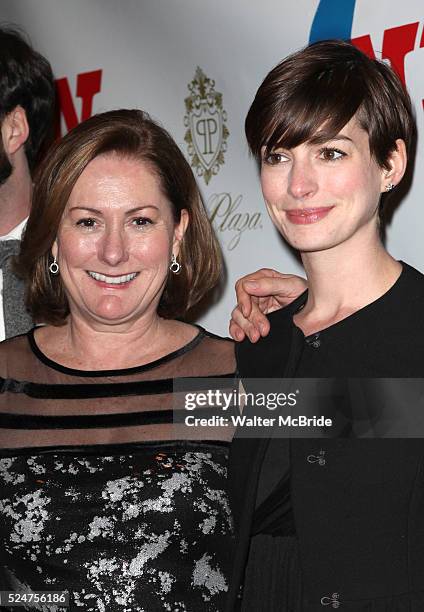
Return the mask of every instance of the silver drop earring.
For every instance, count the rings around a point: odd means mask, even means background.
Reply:
[[[175,254],[172,254],[171,261],[169,268],[174,274],[178,274],[181,270],[181,265],[177,260]]]
[[[49,265],[49,270],[52,275],[57,275],[59,272],[59,266],[57,262],[56,257],[54,257],[54,261]]]

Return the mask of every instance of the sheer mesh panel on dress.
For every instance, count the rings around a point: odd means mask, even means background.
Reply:
[[[202,330],[188,345],[150,364],[124,370],[101,372],[86,372],[69,369],[52,362],[38,350],[32,334],[15,339],[12,351],[7,350],[7,358],[1,367],[0,390],[0,449],[14,448],[119,444],[154,441],[189,439],[230,440],[233,433],[232,428],[190,428],[174,423],[173,410],[184,411],[184,393],[173,394],[174,379],[179,378],[179,389],[185,388],[183,379],[199,378],[222,378],[222,386],[232,388],[235,366],[232,342],[213,337]],[[187,390],[192,388],[187,380]]]

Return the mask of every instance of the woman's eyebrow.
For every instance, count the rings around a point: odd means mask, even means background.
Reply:
[[[344,135],[339,134],[335,136],[330,135],[321,133],[323,134],[318,134],[314,137],[309,140],[313,144],[323,144],[327,142],[338,141],[344,141],[353,142],[352,138],[349,137]]]
[[[160,210],[159,209],[156,205],[150,204],[144,204],[146,205],[141,205],[131,209],[127,211],[126,212],[125,214],[129,215],[146,208],[152,208],[156,210]]]
[[[336,140],[336,141],[340,140],[344,140],[348,141],[353,142],[352,138],[349,137],[344,135],[338,135],[334,137],[329,139],[330,140]]]
[[[98,210],[94,208],[82,206],[74,206],[69,208],[69,212],[75,211],[75,210],[91,212],[96,214],[100,214],[101,211]]]

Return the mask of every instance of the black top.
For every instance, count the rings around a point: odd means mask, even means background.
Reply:
[[[348,610],[407,611],[424,609],[424,519],[424,488],[417,476],[424,465],[424,442],[420,439],[398,440],[333,439],[273,440],[245,440],[238,438],[233,443],[230,461],[230,477],[235,515],[239,528],[239,537],[229,610],[235,605],[238,585],[242,580],[247,557],[249,537],[252,533],[280,535],[297,533],[301,556],[303,591],[301,609],[306,611],[337,607]],[[288,307],[270,315],[271,333],[255,345],[245,342],[238,348],[238,367],[242,378],[257,377],[423,377],[424,370],[424,276],[404,263],[403,270],[395,285],[382,297],[338,323],[308,338],[293,324],[293,316],[306,300],[306,292]],[[279,452],[282,470],[277,469]]]
[[[187,378],[216,377],[224,384],[232,384],[235,366],[233,343],[200,330],[196,337],[185,346],[155,361],[138,367],[109,371],[82,371],[66,367],[49,359],[38,348],[32,332],[0,344],[0,589],[19,592],[68,590],[72,609],[93,612],[115,612],[171,609],[178,610],[221,611],[228,588],[232,524],[227,495],[226,477],[228,445],[222,431],[194,430],[192,439],[186,439],[188,429],[173,423],[174,410],[183,410],[179,394],[174,392],[173,383],[178,379],[178,389],[184,389]],[[66,609],[50,605],[49,612]]]

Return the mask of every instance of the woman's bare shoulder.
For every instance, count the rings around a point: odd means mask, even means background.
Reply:
[[[199,368],[201,365],[204,371],[203,376],[210,376],[235,373],[236,368],[235,349],[235,345],[234,341],[227,337],[222,337],[204,329],[200,328],[200,333],[201,340],[193,352],[193,359],[195,359]]]

